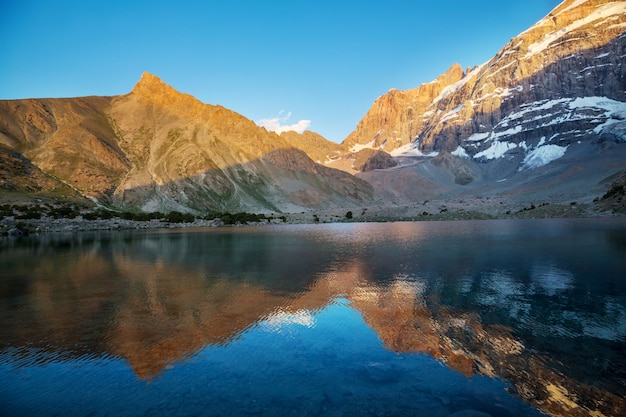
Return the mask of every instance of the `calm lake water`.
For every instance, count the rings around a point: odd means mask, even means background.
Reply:
[[[443,416],[464,417],[566,415],[626,416],[626,220],[594,219],[304,225],[63,235],[56,234],[0,241],[0,415],[17,416]]]

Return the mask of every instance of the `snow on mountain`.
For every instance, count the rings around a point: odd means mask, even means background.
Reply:
[[[545,146],[540,146],[528,152],[523,160],[519,170],[538,168],[558,159],[564,155],[568,148],[567,146],[549,145],[543,145]]]
[[[500,158],[504,156],[509,150],[517,148],[519,146],[515,143],[503,141],[494,141],[490,147],[472,156],[476,159],[480,159],[487,160]]]
[[[524,171],[552,162],[562,152],[553,147],[540,150],[538,144],[542,137],[547,144],[564,148],[578,141],[626,141],[626,68],[623,64],[626,56],[626,1],[596,0],[566,0],[544,18],[505,45],[490,61],[464,72],[457,64],[434,81],[408,91],[394,90],[379,98],[346,141],[355,149],[370,147],[385,150],[393,155],[404,154],[410,149],[413,154],[434,155],[446,151],[460,157],[482,162],[493,161],[522,153],[524,157],[514,159]]]

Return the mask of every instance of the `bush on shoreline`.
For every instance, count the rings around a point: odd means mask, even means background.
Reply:
[[[139,222],[146,222],[157,220],[167,223],[193,223],[196,219],[209,220],[220,219],[224,224],[228,225],[269,222],[274,219],[263,214],[240,212],[234,214],[227,212],[210,212],[203,216],[196,216],[190,213],[184,213],[175,210],[167,213],[154,212],[115,211],[100,207],[93,209],[72,204],[56,205],[10,205],[6,204],[0,206],[0,220],[11,217],[17,220],[40,220],[44,216],[53,219],[73,219],[80,216],[87,221],[120,219]],[[279,218],[285,223],[285,215]]]

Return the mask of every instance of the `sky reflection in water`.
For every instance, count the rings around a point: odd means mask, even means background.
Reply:
[[[626,292],[622,275],[626,264],[626,222],[611,220],[520,221],[311,225],[196,231],[127,232],[72,236],[53,235],[17,241],[5,241],[0,250],[0,314],[0,398],[12,415],[177,415],[421,415],[448,416],[466,409],[503,416],[540,415],[534,408],[553,415],[590,415],[595,409],[606,415],[621,415],[625,409]]]

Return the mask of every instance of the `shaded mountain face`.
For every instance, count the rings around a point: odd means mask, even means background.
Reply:
[[[545,176],[554,179],[579,165],[578,172],[593,179],[592,185],[626,167],[622,162],[626,137],[626,68],[624,64],[626,37],[626,2],[599,0],[567,0],[531,28],[514,38],[486,63],[465,71],[457,63],[435,80],[412,90],[392,90],[377,99],[369,111],[343,143],[354,152],[366,147],[385,151],[397,156],[430,156],[447,153],[466,161],[468,176],[448,171],[444,187],[459,185],[479,186],[505,180],[516,182],[507,192],[527,188],[529,177]],[[427,164],[413,171],[437,182],[436,175],[428,172],[458,164]]]
[[[205,211],[209,210],[256,211],[292,211],[310,207],[323,208],[362,203],[370,198],[371,188],[367,183],[348,174],[316,164],[303,152],[295,148],[275,134],[267,131],[240,115],[222,107],[204,104],[192,97],[178,92],[154,76],[146,73],[130,93],[124,96],[4,101],[0,102],[0,142],[6,149],[17,153],[52,179],[71,186],[78,192],[98,202],[124,208],[137,208],[147,211]],[[38,186],[42,191],[50,187],[40,180]]]
[[[478,159],[492,159],[506,148],[526,147],[530,151],[549,144],[564,146],[590,136],[623,141],[626,136],[626,90],[626,70],[623,66],[626,40],[626,2],[589,0],[583,2],[571,0],[563,3],[531,28],[513,39],[488,62],[466,72],[457,64],[432,82],[408,91],[393,90],[377,99],[370,110],[344,142],[349,148],[359,144],[392,152],[409,143],[423,152],[446,151]]]

